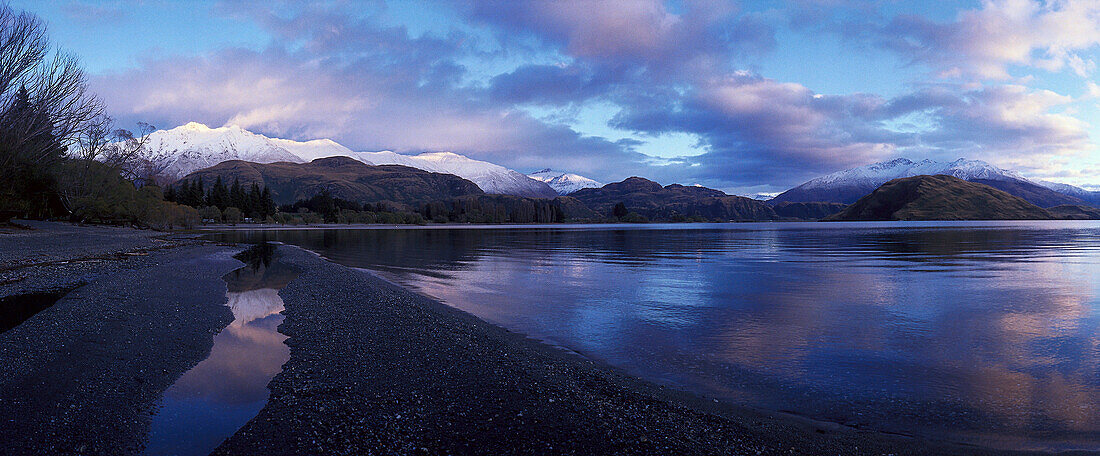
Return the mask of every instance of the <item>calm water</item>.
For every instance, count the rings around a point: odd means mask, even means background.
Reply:
[[[229,241],[275,240],[300,245],[341,264],[368,269],[491,321],[605,361],[650,380],[741,403],[875,429],[956,439],[1008,447],[1100,449],[1100,224],[1093,222],[758,224],[518,227],[491,229],[343,229],[228,232],[216,236]]]
[[[226,275],[228,305],[235,319],[216,336],[209,357],[187,372],[166,391],[161,407],[153,418],[145,455],[206,455],[256,415],[265,405],[269,395],[267,385],[289,358],[289,348],[282,342],[287,338],[276,330],[282,319],[283,302],[277,292],[297,276],[299,272],[267,257]]]

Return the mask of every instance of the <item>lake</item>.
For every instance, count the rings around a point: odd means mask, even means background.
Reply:
[[[338,263],[368,270],[484,319],[608,363],[647,380],[754,407],[782,411],[859,427],[979,443],[997,447],[1100,450],[1100,222],[941,222],[684,224],[242,230],[213,234],[219,240],[242,242],[275,241],[302,246]]]

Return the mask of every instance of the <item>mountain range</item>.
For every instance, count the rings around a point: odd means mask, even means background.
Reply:
[[[349,157],[367,164],[380,165],[403,165],[431,172],[452,174],[473,182],[485,192],[520,196],[552,198],[560,193],[545,182],[493,163],[476,160],[450,152],[435,152],[412,155],[399,154],[391,151],[357,152],[329,139],[321,139],[302,142],[268,137],[248,131],[238,126],[212,128],[200,123],[192,122],[169,130],[159,130],[150,134],[143,151],[143,158],[163,170],[160,175],[169,182],[177,180],[193,172],[231,160],[239,160],[257,163],[274,163],[278,162],[307,163],[315,159],[337,156]]]
[[[1100,205],[1100,192],[1091,192],[1071,185],[1029,180],[1017,172],[1000,168],[979,160],[960,159],[947,163],[930,160],[914,161],[902,158],[881,162],[841,171],[816,178],[784,192],[769,201],[772,205],[782,202],[826,202],[850,204],[888,182],[895,179],[923,175],[948,175],[967,181],[984,184],[1022,198],[1036,205],[1046,208],[1061,205]]]
[[[215,128],[192,122],[173,129],[154,131],[149,137],[143,152],[145,160],[161,171],[164,180],[171,182],[195,172],[233,161],[237,172],[246,167],[241,163],[268,164],[277,163],[308,164],[317,159],[341,157],[367,165],[398,165],[434,173],[453,175],[472,183],[483,193],[552,199],[560,195],[570,195],[605,218],[613,205],[622,202],[632,210],[651,219],[698,217],[714,220],[756,220],[817,219],[836,213],[892,180],[923,175],[945,175],[991,187],[1023,199],[1041,208],[1100,206],[1100,193],[1065,184],[1029,179],[1017,172],[1000,168],[979,160],[961,159],[949,162],[900,158],[841,171],[815,178],[769,199],[762,209],[748,202],[757,200],[732,196],[718,190],[674,184],[665,186],[638,177],[605,186],[584,176],[548,168],[528,175],[494,164],[450,152],[432,152],[410,155],[386,151],[368,152],[354,151],[330,139],[302,141],[266,137],[233,125]],[[456,195],[449,189],[437,193],[423,196],[428,199]],[[1071,210],[1066,215],[1089,216],[1089,211]],[[317,184],[296,182],[293,187],[312,188]],[[298,190],[284,198],[299,198]]]

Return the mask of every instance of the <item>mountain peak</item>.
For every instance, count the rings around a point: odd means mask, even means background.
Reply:
[[[179,129],[190,130],[205,131],[212,129],[206,125],[202,123],[192,121],[180,126]]]
[[[600,188],[603,184],[592,179],[576,174],[558,171],[556,171],[551,168],[545,168],[541,170],[530,174],[527,177],[547,183],[552,188],[560,195],[567,195],[585,188]]]

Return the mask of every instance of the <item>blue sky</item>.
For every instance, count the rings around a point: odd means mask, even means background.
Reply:
[[[639,174],[664,183],[701,184],[740,194],[780,191],[819,174],[890,158],[980,159],[1036,177],[1089,186],[1100,183],[1096,136],[1100,131],[1100,87],[1095,83],[1100,50],[1100,3],[1074,0],[894,1],[791,0],[787,2],[698,0],[456,1],[203,2],[13,1],[10,6],[37,14],[47,22],[53,42],[83,59],[94,88],[122,127],[142,120],[167,129],[193,120],[216,126],[233,123],[263,134],[302,140],[329,137],[357,150],[453,151],[525,171],[550,167],[576,172],[607,182]]]

